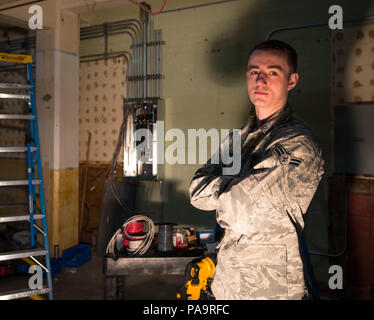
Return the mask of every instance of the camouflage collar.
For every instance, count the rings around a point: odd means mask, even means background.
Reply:
[[[273,128],[275,123],[279,122],[279,121],[292,113],[292,109],[290,105],[287,103],[284,107],[277,111],[268,118],[267,120],[261,127],[256,129],[256,132],[259,128],[265,135],[266,134]],[[255,116],[251,121],[250,126],[249,124],[249,129],[250,133],[253,130],[257,123],[257,117]]]

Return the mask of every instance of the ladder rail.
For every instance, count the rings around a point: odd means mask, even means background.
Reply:
[[[30,226],[30,243],[31,247],[34,247],[36,243],[35,233],[34,222],[34,206],[35,192],[35,188],[32,182],[34,179],[32,160],[33,152],[32,154],[30,144],[27,144],[27,151],[28,173],[28,192],[29,204]]]
[[[42,222],[43,230],[45,233],[43,236],[44,247],[46,251],[46,266],[49,271],[51,270],[48,236],[46,216],[45,200],[43,178],[40,151],[40,144],[37,119],[37,115],[35,93],[35,89],[33,76],[32,63],[27,63],[27,71],[28,81],[31,86],[30,90],[30,102],[32,113],[35,117],[31,122],[33,138],[32,140],[33,146],[37,147],[36,157],[37,171],[38,179],[40,179],[39,190],[40,203],[41,213],[43,216]],[[51,289],[48,294],[51,301],[53,298],[52,281],[51,272],[47,272],[47,280],[48,288]]]

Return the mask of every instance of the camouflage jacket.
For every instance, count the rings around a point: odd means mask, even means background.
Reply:
[[[191,204],[201,210],[216,210],[217,221],[226,231],[219,245],[218,260],[212,286],[212,291],[217,299],[301,299],[307,292],[304,279],[303,265],[299,250],[298,236],[295,227],[302,230],[304,226],[303,218],[313,197],[324,172],[320,146],[307,125],[293,113],[290,105],[286,106],[270,116],[266,123],[256,129],[257,118],[252,119],[241,131],[241,170],[237,176],[222,176],[222,163],[213,164],[209,161],[195,173],[189,189]]]

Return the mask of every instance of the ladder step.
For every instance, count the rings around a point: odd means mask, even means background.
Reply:
[[[30,95],[18,94],[2,93],[0,93],[0,99],[17,99],[30,100]]]
[[[0,261],[4,261],[18,259],[29,257],[33,256],[33,257],[37,256],[41,256],[46,255],[47,251],[44,249],[31,249],[27,250],[23,250],[7,252],[1,252],[0,255]]]
[[[0,83],[0,88],[3,89],[30,89],[31,87],[31,85],[25,84],[9,83]]]
[[[32,120],[36,117],[33,115],[15,114],[0,114],[0,119],[20,120]]]
[[[0,187],[5,186],[14,186],[29,185],[28,180],[14,180],[12,181],[0,181]],[[41,180],[32,180],[32,185],[39,184],[41,183]]]
[[[0,300],[7,300],[23,298],[32,296],[44,294],[49,293],[50,289],[48,288],[45,288],[41,289],[33,289],[35,290],[29,289],[24,289],[12,291],[4,292],[0,292]]]
[[[16,202],[14,203],[2,203],[0,204],[0,208],[18,207],[23,206],[27,206],[30,204],[27,202],[22,202],[16,203]]]
[[[19,152],[27,152],[27,147],[0,147],[0,153],[5,153],[10,152],[8,153]],[[32,152],[36,151],[39,148],[35,147],[31,147],[30,150]]]
[[[10,222],[23,221],[30,221],[30,215],[28,214],[23,213],[21,214],[0,214],[0,223]],[[34,214],[33,217],[34,220],[42,219],[44,215],[40,214]]]

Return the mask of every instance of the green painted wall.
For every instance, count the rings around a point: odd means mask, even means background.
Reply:
[[[279,27],[328,22],[329,16],[328,9],[331,4],[342,5],[345,20],[374,15],[373,1],[365,0],[348,0],[344,1],[308,0],[291,0],[287,1],[271,0],[239,0],[208,6],[161,14],[154,17],[155,29],[162,29],[166,44],[163,49],[163,96],[166,101],[166,115],[165,130],[178,127],[186,132],[188,128],[240,128],[247,120],[251,109],[247,94],[245,79],[245,71],[249,49],[257,42],[263,40],[270,31]],[[330,54],[330,28],[324,27],[280,32],[271,37],[289,42],[298,51],[300,82],[290,96],[290,102],[296,113],[310,124],[322,145],[327,172],[311,205],[307,217],[306,235],[310,249],[316,251],[326,251],[328,242],[327,227],[327,178],[332,172],[331,152],[330,81],[331,77]],[[215,227],[215,215],[197,210],[190,205],[187,190],[192,176],[199,165],[165,165],[164,195],[166,200],[164,207],[164,220],[211,229]],[[139,9],[131,4],[123,7],[96,11],[90,24],[96,24],[139,17]],[[327,284],[328,258],[313,256],[313,262],[319,280]],[[81,55],[92,54],[103,51],[103,41],[98,39],[81,42]],[[153,194],[151,198],[153,202],[144,205],[144,193],[139,192],[138,203],[145,210],[152,211],[158,202],[159,185],[147,194]],[[217,1],[207,1],[179,0],[167,2],[166,10],[192,6]],[[109,46],[113,51],[129,49],[129,42],[125,36],[110,39]],[[162,0],[148,0],[155,12],[162,3]]]

